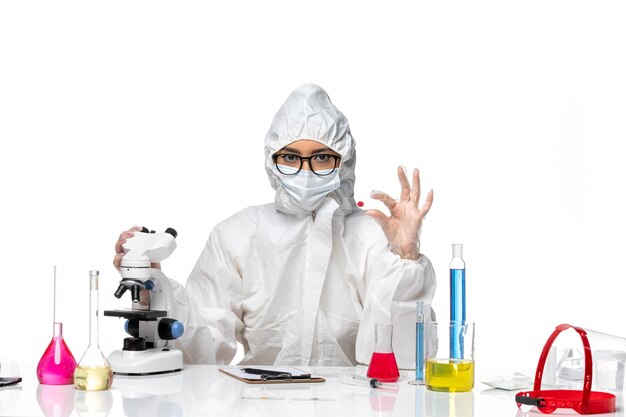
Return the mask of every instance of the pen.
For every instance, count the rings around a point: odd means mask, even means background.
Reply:
[[[285,374],[275,375],[262,374],[260,378],[264,381],[279,380],[283,380],[287,381],[299,379],[311,379],[311,375],[309,374],[305,374],[294,376],[288,373],[283,373]]]
[[[280,380],[303,379],[311,379],[311,374],[293,375],[291,373],[271,370],[264,369],[250,368],[241,368],[244,372],[249,374],[260,375],[262,380],[266,381],[271,380]]]
[[[259,375],[272,375],[270,376],[286,375],[286,374],[290,375],[292,374],[284,372],[269,370],[264,369],[248,368],[242,368],[242,369],[245,373]]]

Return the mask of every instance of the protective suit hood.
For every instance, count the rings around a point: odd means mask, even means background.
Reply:
[[[291,196],[286,193],[273,170],[274,162],[272,157],[275,152],[295,141],[303,139],[314,140],[330,148],[342,156],[339,173],[340,187],[326,197],[334,199],[340,205],[335,213],[346,216],[358,209],[354,200],[355,165],[356,161],[355,146],[347,119],[332,103],[327,93],[320,87],[314,84],[304,84],[292,92],[276,114],[265,139],[265,167],[272,186],[276,191],[275,204],[277,210],[289,214],[306,214],[310,212],[298,206]]]

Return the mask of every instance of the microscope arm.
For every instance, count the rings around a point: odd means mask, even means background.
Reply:
[[[150,268],[150,276],[155,285],[150,291],[150,309],[157,310],[164,310],[168,312],[168,316],[171,312],[171,301],[172,295],[171,286],[168,279],[160,269]]]

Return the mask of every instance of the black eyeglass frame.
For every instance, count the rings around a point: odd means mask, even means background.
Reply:
[[[276,154],[272,156],[275,166],[281,174],[286,175],[297,175],[302,169],[305,160],[308,162],[311,172],[318,176],[327,176],[332,174],[338,167],[341,161],[341,156],[330,154],[318,154],[307,157],[303,157],[299,155],[286,153],[284,154]],[[316,172],[313,168],[311,164],[311,159],[315,158],[320,156],[324,156],[331,157],[334,159],[333,169],[329,173],[323,174]],[[282,171],[280,169],[277,162],[277,158],[283,156],[288,156],[286,155],[294,156],[300,160],[300,165],[298,170],[294,173],[285,173]]]

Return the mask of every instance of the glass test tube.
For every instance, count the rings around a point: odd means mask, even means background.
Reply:
[[[416,376],[415,378],[417,382],[424,382],[424,359],[425,355],[424,334],[424,325],[423,302],[416,302],[417,309],[416,324]]]
[[[463,248],[463,244],[452,244],[453,257],[450,264],[450,319],[451,323],[463,324],[466,320],[466,302],[465,279],[465,264],[462,256]],[[462,345],[463,341],[460,327],[450,326],[450,358],[463,359],[462,354]]]

